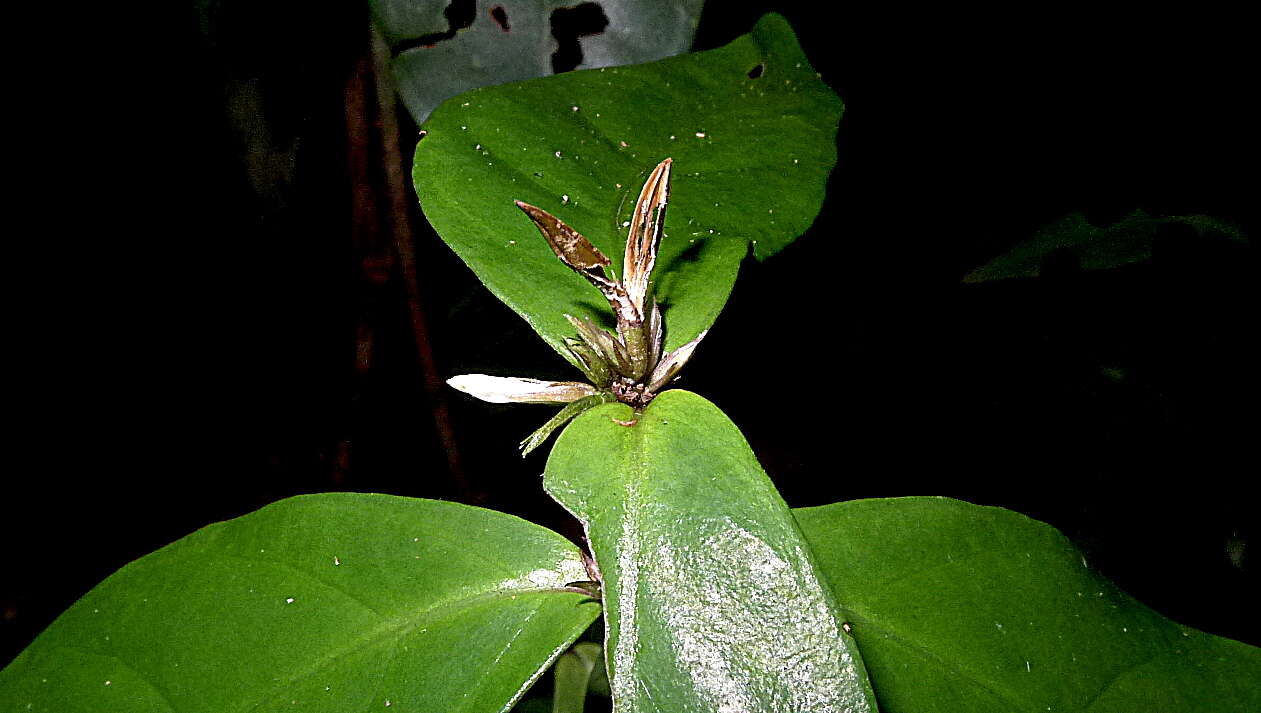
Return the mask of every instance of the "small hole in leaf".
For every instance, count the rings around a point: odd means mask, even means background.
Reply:
[[[444,16],[448,20],[451,32],[469,27],[474,22],[476,11],[476,5],[475,0],[453,0],[444,11]]]
[[[582,61],[583,57],[579,37],[602,33],[610,22],[598,3],[586,2],[573,7],[559,8],[552,13],[550,18],[552,33],[558,44],[558,48],[552,56],[553,72],[557,74],[575,69]]]
[[[762,76],[766,67],[763,63],[759,63],[759,64],[750,69],[747,73],[747,76],[751,79],[756,79]]]
[[[509,32],[510,28],[507,17],[506,11],[502,5],[497,5],[490,10],[490,16],[499,26],[504,32]]]

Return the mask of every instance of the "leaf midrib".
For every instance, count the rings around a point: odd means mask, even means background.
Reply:
[[[427,622],[431,625],[444,619],[453,618],[463,610],[471,608],[480,603],[498,598],[508,598],[528,594],[547,592],[566,594],[551,588],[489,590],[477,595],[442,601],[410,614],[386,619],[345,646],[321,654],[318,663],[271,686],[255,700],[245,702],[235,710],[245,713],[255,710],[273,697],[276,692],[317,674],[347,654],[376,646],[383,640],[395,641],[402,632],[419,628],[421,624]]]

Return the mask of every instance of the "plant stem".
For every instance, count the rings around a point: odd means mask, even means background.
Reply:
[[[589,641],[576,644],[556,661],[554,669],[553,713],[583,713],[589,684],[593,670],[601,661],[602,647]]]

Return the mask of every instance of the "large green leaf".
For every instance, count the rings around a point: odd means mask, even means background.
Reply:
[[[291,498],[235,520],[209,526],[121,569],[71,607],[0,675],[0,711],[208,712],[294,710],[340,713],[382,710],[468,712],[505,711],[539,673],[594,620],[600,610],[596,602],[558,588],[586,577],[579,552],[561,536],[511,516],[458,504],[375,495],[335,494]]]
[[[620,267],[628,216],[648,172],[663,158],[674,157],[671,203],[655,275],[656,293],[665,310],[667,350],[691,340],[712,324],[731,290],[739,263],[752,243],[759,258],[773,254],[807,229],[821,206],[827,177],[836,160],[835,133],[842,105],[811,69],[785,20],[772,14],[759,22],[753,32],[720,49],[637,66],[584,71],[469,92],[443,104],[431,117],[416,153],[414,180],[425,214],[437,231],[498,297],[529,321],[547,342],[568,358],[561,339],[574,333],[563,314],[612,316],[601,294],[562,264],[512,200],[519,199],[550,211],[583,234]]]
[[[1082,270],[1099,270],[1113,268],[1150,259],[1157,231],[1163,224],[1185,225],[1201,235],[1212,233],[1235,243],[1247,244],[1247,239],[1235,228],[1219,220],[1203,215],[1153,217],[1142,211],[1135,212],[1107,227],[1096,227],[1080,214],[1073,214],[1061,219],[965,276],[964,282],[975,283],[1007,279],[1037,277],[1049,255],[1058,252],[1066,252],[1073,257]]]
[[[941,498],[920,497],[856,501],[793,511],[827,579],[838,592],[869,671],[882,710],[891,713],[1051,711],[1221,713],[1261,710],[1261,650],[1177,625],[1123,593],[1089,567],[1079,551],[1054,528],[1009,511]]]
[[[874,711],[869,685],[852,640],[844,634],[830,590],[819,578],[808,549],[787,508],[735,426],[713,404],[690,392],[675,390],[660,395],[628,426],[633,411],[623,404],[607,404],[584,413],[566,429],[551,452],[544,478],[545,490],[583,521],[602,575],[607,631],[606,654],[615,709],[618,713],[739,711],[749,713]]]
[[[421,122],[444,100],[473,88],[550,75],[553,71],[552,56],[557,49],[550,19],[554,10],[578,5],[572,0],[496,0],[473,3],[472,23],[453,36],[400,52],[393,61],[394,80],[407,108]],[[582,69],[645,62],[685,52],[691,46],[704,0],[604,0],[598,5],[608,22],[599,32],[581,37]],[[449,0],[371,0],[374,18],[392,45],[447,32],[449,24],[444,15]]]

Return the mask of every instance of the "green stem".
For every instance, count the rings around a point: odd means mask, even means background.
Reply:
[[[579,399],[568,404],[520,444],[523,457],[546,441],[552,433],[589,408],[605,403],[609,403],[617,399],[613,394],[606,392],[600,392]]]
[[[649,371],[649,342],[645,335],[643,322],[636,323],[620,321],[618,328],[625,345],[630,360],[631,372],[628,376],[637,381],[642,380]]]
[[[584,707],[592,672],[601,661],[602,649],[600,645],[589,642],[581,642],[574,646],[557,660],[554,667],[553,713],[583,713]]]

